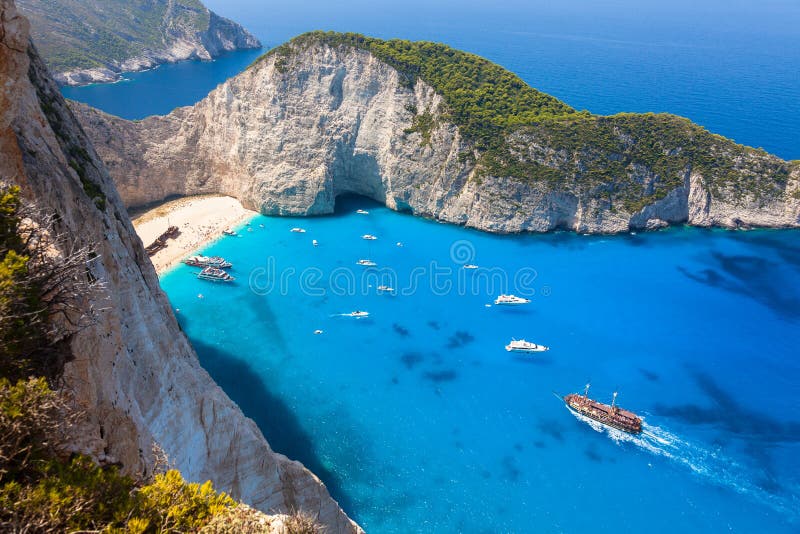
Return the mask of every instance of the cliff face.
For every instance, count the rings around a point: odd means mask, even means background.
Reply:
[[[260,42],[239,25],[210,11],[199,0],[101,0],[88,3],[78,0],[19,0],[20,9],[31,20],[33,37],[46,63],[59,83],[69,85],[119,81],[122,72],[145,70],[161,64],[190,59],[210,60],[225,52],[240,49],[261,48]]]
[[[151,444],[160,444],[188,480],[212,480],[215,486],[267,512],[288,512],[297,508],[315,516],[333,532],[355,532],[359,530],[331,499],[322,483],[301,465],[273,452],[254,423],[249,421],[200,366],[193,350],[182,333],[159,286],[157,276],[136,235],[117,192],[89,140],[67,106],[29,40],[27,20],[18,15],[11,0],[0,1],[0,179],[20,186],[24,197],[47,211],[59,214],[59,229],[76,245],[92,244],[98,256],[88,267],[92,276],[105,282],[104,300],[94,305],[103,309],[96,324],[74,336],[70,343],[74,359],[66,366],[65,381],[91,419],[82,448],[98,457],[106,455],[121,461],[128,472],[144,472],[152,468]]]
[[[560,227],[581,232],[619,232],[685,222],[694,225],[800,227],[800,169],[763,152],[739,146],[705,132],[701,165],[684,154],[700,150],[691,141],[700,129],[684,119],[668,116],[579,117],[567,125],[519,127],[506,140],[516,167],[514,173],[481,164],[481,154],[451,119],[445,99],[419,76],[410,86],[402,73],[364,49],[305,41],[302,46],[290,44],[220,86],[194,107],[180,108],[168,115],[131,123],[79,104],[72,106],[109,170],[126,205],[135,206],[161,200],[168,196],[216,192],[234,196],[249,208],[268,214],[299,215],[330,213],[339,193],[357,193],[376,199],[391,208],[494,232],[549,231]],[[657,161],[640,154],[652,141],[665,144]],[[642,130],[642,123],[659,137],[636,139],[628,132]],[[585,145],[573,146],[577,135],[587,136]],[[592,145],[599,136],[607,136],[603,146]],[[676,131],[681,133],[672,141],[661,141]]]

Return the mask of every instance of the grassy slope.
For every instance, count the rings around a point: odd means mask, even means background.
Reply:
[[[169,41],[168,30],[164,23],[168,7],[167,0],[94,0],[90,3],[83,0],[18,0],[18,6],[31,22],[33,38],[51,70],[58,72],[79,68],[101,67],[112,61],[120,61],[135,56],[145,50],[164,48]],[[207,30],[209,23],[209,13],[199,0],[177,0],[171,17],[172,25],[202,31]]]
[[[557,99],[533,89],[513,73],[483,58],[436,43],[395,40],[386,41],[352,33],[312,32],[300,36],[268,53],[277,56],[276,66],[286,71],[294,51],[322,44],[351,47],[367,51],[399,71],[409,87],[421,78],[444,97],[448,108],[441,110],[417,110],[411,130],[420,132],[424,143],[429,142],[431,130],[436,126],[435,113],[456,124],[475,151],[462,154],[466,158],[477,158],[480,176],[509,176],[525,182],[608,199],[612,209],[621,208],[633,212],[659,199],[684,182],[687,169],[700,170],[713,194],[723,194],[735,200],[746,198],[764,202],[782,194],[790,171],[789,164],[760,150],[746,147],[712,133],[684,118],[668,114],[623,114],[603,116],[575,110]]]

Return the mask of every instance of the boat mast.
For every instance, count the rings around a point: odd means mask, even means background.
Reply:
[[[588,392],[591,384],[589,383],[588,382],[585,386],[584,394],[584,398],[588,398]]]
[[[615,391],[614,390],[612,398],[612,402],[611,406],[613,411],[617,411],[616,402],[616,400],[618,393],[619,392]]]

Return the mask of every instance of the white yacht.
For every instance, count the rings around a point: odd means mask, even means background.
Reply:
[[[344,314],[343,315],[343,316],[356,318],[364,318],[370,316],[369,312],[357,310],[352,312]]]
[[[359,209],[355,211],[357,212],[355,213],[363,215],[368,215],[369,213],[367,210]]]
[[[472,270],[480,268],[477,266],[479,265],[471,264],[466,264],[462,267],[465,269]]]
[[[517,340],[513,339],[505,348],[508,352],[522,352],[526,353],[541,352],[549,351],[549,347],[548,347],[523,340]]]
[[[531,300],[509,294],[509,295],[501,294],[494,302],[495,305],[520,305],[527,304],[531,302]]]
[[[369,234],[366,234],[361,237],[363,238],[361,239],[373,241],[371,240],[377,240],[377,237],[373,235]]]
[[[294,229],[293,227],[290,231],[294,233],[306,233],[306,230],[302,228],[296,227]]]
[[[385,285],[380,285],[376,288],[378,292],[386,292],[390,293],[396,291],[391,286]]]
[[[319,244],[317,240],[315,239],[312,240],[312,245],[315,247],[317,247]]]
[[[378,264],[371,260],[367,259],[361,259],[357,261],[357,265],[369,267],[378,266],[376,265]]]
[[[397,242],[396,245],[398,247],[402,247],[404,246],[402,242]]]

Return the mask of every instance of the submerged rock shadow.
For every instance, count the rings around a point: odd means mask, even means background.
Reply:
[[[248,363],[221,349],[195,340],[191,340],[203,367],[216,382],[240,408],[245,415],[254,420],[273,450],[300,462],[323,481],[332,497],[346,510],[351,511],[355,510],[354,503],[344,490],[339,476],[325,466],[316,453],[312,438],[304,429],[295,415],[285,402],[268,390],[261,379]]]
[[[729,255],[719,252],[711,252],[710,257],[711,267],[698,272],[692,272],[685,268],[678,267],[679,271],[689,278],[700,283],[747,297],[763,304],[785,319],[800,319],[800,292],[791,284],[786,282],[779,263],[756,256],[740,255]]]

